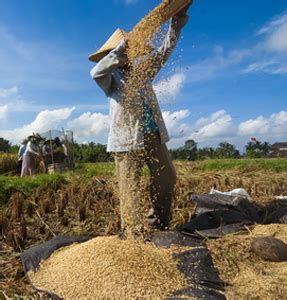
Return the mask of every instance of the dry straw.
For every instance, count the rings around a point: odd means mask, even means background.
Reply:
[[[251,241],[254,236],[273,236],[287,243],[287,224],[272,224],[270,225],[258,225],[252,230],[251,235],[230,235],[217,240],[212,240],[208,242],[208,246],[211,251],[215,265],[218,269],[221,277],[228,286],[225,294],[228,299],[286,299],[287,291],[286,277],[287,275],[287,262],[276,263],[272,262],[265,262],[251,251]]]

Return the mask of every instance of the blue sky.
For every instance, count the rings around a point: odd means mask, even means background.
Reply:
[[[167,66],[162,70],[154,84],[171,137],[170,147],[177,147],[192,137],[202,146],[215,146],[221,141],[227,141],[235,144],[241,149],[252,136],[270,142],[287,141],[287,0],[254,0],[246,2],[223,0],[216,1],[196,0],[189,11],[190,19],[188,24],[184,29],[180,41]],[[129,31],[154,7],[159,4],[160,0],[41,0],[0,0],[0,135],[16,143],[33,131],[43,132],[48,130],[65,128],[74,130],[77,140],[81,142],[92,141],[106,143],[109,125],[108,102],[104,95],[92,80],[89,73],[93,65],[86,57],[100,47],[115,29],[119,27]]]

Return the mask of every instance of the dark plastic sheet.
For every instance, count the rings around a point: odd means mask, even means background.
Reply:
[[[68,246],[74,243],[81,243],[89,240],[92,237],[76,236],[58,236],[54,238],[43,244],[33,246],[27,250],[26,250],[20,255],[23,265],[25,273],[27,273],[30,271],[34,271],[38,269],[40,265],[41,260],[46,260],[54,252],[58,249],[64,247]]]
[[[198,295],[202,298],[211,299],[225,299],[225,297],[219,292],[224,290],[224,284],[220,279],[217,271],[213,265],[211,256],[209,253],[207,248],[200,246],[201,247],[179,254],[174,257],[180,261],[179,267],[180,271],[186,276],[190,285],[188,288],[181,291],[176,291],[167,299],[175,299],[180,296],[195,297]],[[38,269],[41,261],[47,259],[52,253],[58,249],[75,243],[84,242],[90,239],[90,237],[72,237],[59,236],[43,244],[36,246],[24,251],[21,256],[25,272],[34,271]],[[154,234],[153,239],[154,243],[159,247],[169,247],[173,245],[190,246],[197,247],[203,243],[199,240],[192,237],[186,236],[178,232],[158,232]],[[47,292],[53,300],[61,299],[60,297],[48,291]]]
[[[196,206],[196,212],[195,217],[186,224],[182,226],[181,231],[200,238],[209,237],[220,237],[225,235],[243,230],[246,225],[259,224],[282,223],[286,224],[287,220],[287,201],[285,200],[275,201],[265,207],[260,206],[246,198],[231,196],[220,194],[206,194],[202,195],[192,195],[190,200],[194,202]]]

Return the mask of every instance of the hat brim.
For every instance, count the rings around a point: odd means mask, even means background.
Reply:
[[[123,30],[118,28],[110,37],[105,43],[99,50],[92,54],[88,57],[90,61],[97,62],[98,62],[112,50],[116,48],[125,37],[128,34]]]
[[[115,48],[111,48],[111,49],[100,51],[98,51],[92,54],[88,57],[89,60],[93,62],[98,62],[105,57],[108,53],[114,49]]]

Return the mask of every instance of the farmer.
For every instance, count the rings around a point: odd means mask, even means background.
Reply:
[[[28,140],[27,145],[25,151],[23,155],[23,159],[21,173],[21,177],[28,176],[32,176],[35,174],[36,170],[36,163],[35,161],[37,157],[41,157],[41,151],[39,145],[39,143],[43,140],[41,136],[38,134],[34,134],[31,136],[29,136],[27,140]]]
[[[175,47],[182,29],[188,20],[186,7],[171,19],[170,26],[161,46],[153,52],[157,62],[157,69],[153,78],[144,78],[147,83],[144,89],[139,90],[137,94],[142,98],[142,106],[139,120],[135,120],[136,116],[132,111],[126,112],[124,104],[126,100],[124,91],[129,78],[129,70],[131,63],[127,61],[126,48],[128,44],[128,36],[119,28],[99,51],[90,56],[90,60],[98,62],[91,72],[92,77],[110,100],[110,112],[111,122],[107,150],[114,153],[116,170],[119,184],[121,212],[121,228],[124,234],[135,238],[142,237],[143,221],[141,212],[140,177],[145,163],[148,167],[150,172],[150,195],[152,207],[148,215],[148,222],[153,228],[163,230],[168,228],[170,223],[172,198],[174,188],[176,181],[176,174],[166,144],[169,139],[162,115],[152,85],[155,76],[166,62]],[[115,49],[111,51],[105,51],[110,47]]]
[[[28,141],[27,139],[23,139],[19,148],[18,155],[18,174],[21,174],[23,160],[23,156],[25,152],[27,145]]]

